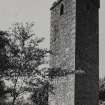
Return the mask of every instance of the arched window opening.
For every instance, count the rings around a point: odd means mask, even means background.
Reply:
[[[60,16],[64,14],[64,6],[65,5],[61,4],[60,12]]]

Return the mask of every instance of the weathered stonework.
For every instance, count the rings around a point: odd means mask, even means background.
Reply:
[[[51,55],[51,66],[52,68],[57,67],[61,67],[61,69],[74,70],[75,70],[75,36],[76,28],[75,30],[76,14],[76,1],[74,0],[69,0],[69,3],[68,0],[63,0],[52,10],[51,17],[51,49],[54,55]],[[53,83],[55,87],[55,95],[53,96],[50,95],[49,98],[50,105],[74,105],[74,91],[75,87],[74,87],[75,82],[74,81],[75,77],[74,75],[70,76],[72,75],[69,76],[56,78],[53,81]],[[64,7],[64,13],[61,17],[60,14],[60,8],[63,3]]]
[[[52,83],[53,83],[55,87],[54,92],[56,94],[52,95],[54,94],[50,94],[49,99],[49,105],[74,105],[74,75],[70,76],[68,74],[68,76],[57,78],[52,81]]]
[[[52,82],[54,84],[55,90],[55,95],[49,95],[49,105],[98,105],[98,93],[97,95],[98,89],[99,68],[99,58],[98,49],[99,51],[98,44],[98,16],[99,0],[58,0],[51,8],[51,22],[50,47],[53,53],[50,58],[50,67],[53,68],[61,67],[61,70],[65,69],[65,70],[69,71],[82,69],[85,73],[85,75],[77,74],[73,74],[65,76],[59,77],[53,79]],[[64,6],[62,15],[60,14],[62,5]]]

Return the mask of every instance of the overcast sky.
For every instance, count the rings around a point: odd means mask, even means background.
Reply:
[[[35,23],[35,31],[37,35],[41,37],[45,37],[46,39],[44,45],[45,47],[49,47],[49,43],[50,31],[50,12],[49,7],[50,9],[51,5],[55,0],[0,0],[0,29],[6,29],[12,24],[16,22],[29,22],[34,21]],[[104,77],[105,75],[105,46],[104,48],[105,42],[105,34],[104,36],[105,30],[105,0],[99,0],[101,1],[100,16],[100,77]]]

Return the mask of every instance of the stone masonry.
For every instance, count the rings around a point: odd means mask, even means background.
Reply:
[[[69,74],[65,76],[53,78],[52,82],[55,88],[54,91],[55,94],[49,94],[49,105],[98,105],[98,89],[99,69],[99,40],[99,35],[98,18],[99,0],[57,0],[57,2],[55,2],[51,8],[51,25],[50,44],[50,48],[53,53],[50,58],[50,67],[53,68],[61,68],[61,70],[74,71],[79,70],[77,71],[81,70],[85,72],[84,74],[79,73]]]

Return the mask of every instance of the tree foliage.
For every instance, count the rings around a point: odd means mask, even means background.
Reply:
[[[105,101],[105,77],[104,79],[100,79],[99,84],[99,100],[101,101]]]
[[[7,70],[8,66],[8,56],[6,54],[6,46],[9,45],[9,42],[7,38],[7,32],[3,31],[0,31],[0,78],[1,78],[4,72],[4,70]]]
[[[47,68],[46,70],[45,64],[46,66],[46,60],[47,55],[49,52],[47,49],[43,49],[39,47],[40,43],[45,39],[43,38],[38,38],[35,34],[32,29],[33,29],[34,24],[32,23],[28,24],[30,23],[22,24],[24,23],[16,23],[9,29],[10,30],[6,32],[6,36],[8,44],[6,45],[5,50],[7,51],[3,54],[7,56],[4,58],[8,58],[7,64],[7,68],[5,69],[2,67],[3,69],[2,75],[4,76],[5,80],[10,81],[11,81],[11,85],[8,89],[10,93],[12,98],[13,98],[12,103],[12,105],[16,105],[14,104],[19,100],[21,96],[27,92],[32,92],[37,88],[38,88],[45,83],[47,83],[48,79],[47,75],[46,74]],[[6,62],[3,61],[3,64],[0,65],[2,65]],[[3,42],[4,44],[4,41]]]
[[[32,93],[32,97],[31,97],[33,102],[37,105],[48,105],[48,92],[49,84],[44,84],[46,85],[43,85],[39,88],[35,89],[33,95]]]
[[[9,92],[5,89],[5,84],[3,80],[2,79],[4,72],[4,70],[7,70],[8,66],[7,67],[8,63],[8,60],[9,62],[8,57],[6,54],[6,47],[9,43],[8,39],[7,38],[7,32],[3,31],[0,31],[0,105],[5,105],[6,94]]]

